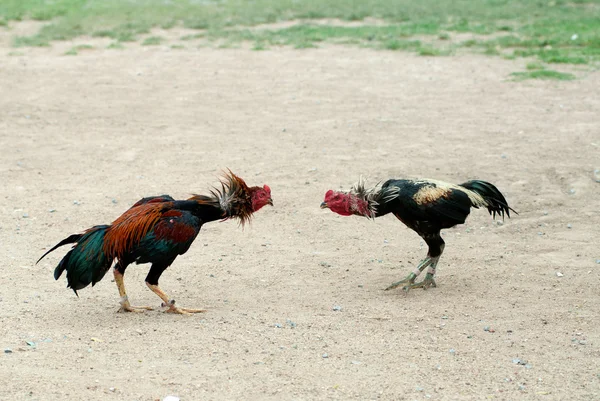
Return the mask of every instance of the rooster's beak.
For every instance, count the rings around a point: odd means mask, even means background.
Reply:
[[[323,209],[328,208],[328,204],[326,202],[322,202],[320,205],[320,208]]]
[[[268,205],[273,206],[273,200],[270,198],[269,197],[268,204]]]

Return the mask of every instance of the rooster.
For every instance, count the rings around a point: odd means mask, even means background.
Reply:
[[[167,312],[181,314],[204,312],[204,309],[192,309],[176,307],[174,300],[169,298],[158,285],[159,278],[166,268],[170,266],[178,255],[182,255],[187,251],[198,234],[203,224],[213,221],[238,218],[242,226],[248,222],[254,213],[266,205],[273,205],[270,188],[266,185],[262,187],[248,187],[243,179],[228,171],[221,181],[221,189],[212,190],[209,196],[195,195],[186,200],[176,200],[167,195],[142,198],[110,225],[100,225],[92,227],[81,234],[74,234],[63,240],[44,254],[37,262],[59,247],[68,244],[75,244],[59,263],[54,272],[54,277],[57,281],[66,269],[68,285],[75,293],[90,284],[94,285],[103,278],[115,259],[114,276],[120,295],[120,311],[139,312],[153,309],[149,307],[136,307],[131,305],[125,290],[123,276],[127,267],[133,262],[137,264],[150,263],[151,267],[145,281],[148,287],[160,297]]]
[[[426,258],[421,261],[415,270],[402,280],[392,283],[386,290],[394,289],[402,284],[405,291],[416,288],[437,287],[434,277],[439,259],[446,245],[440,235],[441,230],[464,223],[472,207],[476,208],[485,207],[494,218],[498,215],[504,219],[505,213],[510,219],[510,211],[516,212],[510,207],[501,192],[491,183],[479,180],[469,181],[459,185],[428,179],[413,180],[405,179],[390,179],[381,185],[367,190],[362,180],[347,193],[328,190],[320,208],[328,208],[333,212],[344,216],[357,215],[373,219],[391,213],[403,223],[422,237],[429,247]],[[428,270],[424,281],[415,283],[416,278],[428,266]]]

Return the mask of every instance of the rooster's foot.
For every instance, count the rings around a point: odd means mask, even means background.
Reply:
[[[146,306],[134,306],[130,305],[129,300],[124,300],[126,301],[121,301],[121,306],[118,312],[143,312],[146,310],[153,310],[153,308]]]
[[[160,307],[167,307],[168,305],[168,309],[164,312],[169,313],[188,315],[195,313],[202,313],[207,311],[204,309],[200,309],[182,308],[175,306],[175,302],[176,301],[172,300],[167,304],[163,303]]]
[[[413,285],[417,275],[413,273],[411,273],[404,279],[393,283],[384,290],[390,290],[398,287],[401,285],[406,284]]]
[[[433,277],[433,274],[429,273],[428,272],[424,280],[418,283],[413,283],[407,286],[403,287],[403,289],[407,292],[411,289],[420,288],[424,288],[422,289],[426,290],[431,287],[437,287],[437,285]]]

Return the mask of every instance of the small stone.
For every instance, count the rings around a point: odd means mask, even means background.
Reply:
[[[499,226],[501,226],[505,223],[502,221],[496,221],[496,224]]]
[[[569,195],[570,194],[572,195],[576,193],[576,190],[574,189],[570,189],[569,191]]]
[[[112,199],[111,200],[111,201],[113,204],[117,204],[119,202],[114,198]]]
[[[327,358],[330,356],[326,353],[324,353],[323,355],[322,353],[322,358]]]
[[[532,365],[530,364],[525,364],[525,368],[528,369],[532,369]]]
[[[31,347],[34,348],[36,347],[36,343],[31,341],[26,341],[26,344]]]
[[[507,157],[507,155],[505,154],[501,154],[501,158],[504,159],[508,158]]]
[[[323,262],[325,261],[321,262],[320,261],[320,266],[325,267],[332,267],[330,266],[332,265],[327,262]]]
[[[584,340],[579,340],[579,344],[581,345],[585,345],[588,343]]]
[[[48,211],[49,213],[53,213],[57,210],[55,209],[49,209]]]
[[[572,225],[571,224],[567,224],[567,228],[570,229],[572,228]]]
[[[485,326],[483,329],[484,331],[489,332],[490,330],[490,326]]]
[[[440,318],[442,319],[446,319],[444,320],[448,319],[448,316],[444,315]]]
[[[600,264],[600,259],[596,259],[596,264]]]
[[[74,200],[73,203],[75,205],[80,205],[80,202],[78,200]]]
[[[515,358],[511,361],[515,364],[520,365],[527,365],[527,361],[522,360],[518,358]]]
[[[537,233],[539,236],[543,236],[545,234],[543,232],[539,232]]]
[[[14,352],[9,348],[5,348],[4,351],[4,353],[8,354]]]
[[[297,325],[297,324],[289,319],[287,319],[286,322],[291,328],[295,328]]]
[[[114,392],[115,391],[115,387],[111,387],[110,386],[109,391]]]
[[[23,213],[22,217],[24,218],[28,218],[29,217],[28,213]]]
[[[544,215],[548,215],[548,211],[544,211],[543,214]]]
[[[556,272],[556,276],[559,277],[563,277],[564,275],[564,274],[560,272]]]
[[[276,323],[275,322],[274,327],[278,328],[282,328],[282,325],[278,323]]]
[[[351,364],[356,365],[362,364],[360,363],[362,362],[355,360],[351,361]]]
[[[578,39],[578,35],[577,34],[573,34],[570,39],[573,41],[577,40]]]
[[[455,349],[450,349],[449,352],[453,355],[455,355],[456,352]]]
[[[332,308],[333,310],[334,311],[342,311],[342,307],[338,305],[336,305]]]

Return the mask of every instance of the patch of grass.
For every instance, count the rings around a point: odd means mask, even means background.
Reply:
[[[33,19],[51,22],[34,35],[15,39],[15,46],[44,46],[55,40],[66,40],[83,34],[107,37],[123,42],[137,40],[138,35],[148,33],[154,27],[171,28],[181,23],[184,27],[205,30],[210,41],[221,44],[245,41],[260,42],[269,45],[286,45],[303,48],[325,41],[396,50],[405,49],[401,41],[416,35],[427,35],[449,42],[453,31],[483,35],[501,32],[508,33],[500,38],[478,38],[460,45],[487,54],[504,54],[512,50],[514,57],[535,57],[545,63],[586,64],[600,62],[600,7],[597,0],[554,0],[550,2],[539,0],[454,0],[450,1],[426,0],[377,0],[359,1],[337,0],[168,0],[0,0],[0,21]],[[386,26],[311,26],[305,23],[296,28],[264,30],[259,31],[246,28],[261,24],[304,19],[336,18],[345,21],[361,21],[368,16],[386,21]],[[424,53],[447,54],[445,50],[424,49]]]
[[[557,80],[564,81],[573,80],[576,78],[573,74],[560,72],[551,70],[532,70],[534,71],[518,72],[511,73],[511,75],[515,81],[519,81],[531,79],[553,80]]]
[[[169,47],[172,49],[185,49],[185,46],[180,44],[174,44]]]
[[[197,39],[205,37],[205,34],[203,33],[199,33],[195,34],[185,35],[180,38],[180,40],[184,40],[185,41]]]
[[[116,41],[109,44],[106,48],[109,49],[118,49],[120,50],[125,48],[123,44],[120,42]]]
[[[527,63],[526,68],[528,70],[543,70],[544,68],[543,64],[542,64],[538,62],[529,62],[531,63]]]
[[[445,56],[450,55],[450,51],[446,49],[441,49],[429,46],[424,46],[420,48],[419,48],[417,52],[420,56]]]
[[[25,54],[23,52],[17,51],[12,51],[8,53],[8,56],[24,56]]]
[[[121,43],[123,42],[116,41],[111,43],[105,48],[110,49],[118,49],[120,50],[125,48],[125,46]]]
[[[50,45],[49,41],[37,35],[27,37],[23,36],[18,36],[13,39],[13,47],[49,47]]]
[[[143,47],[144,46],[160,45],[164,40],[164,38],[156,36],[152,36],[147,38],[142,42]]]
[[[66,55],[76,55],[82,50],[86,50],[93,49],[94,47],[90,45],[84,44],[73,47],[63,54]]]
[[[0,25],[1,27],[5,27],[8,26],[8,22],[4,19],[0,19]]]

